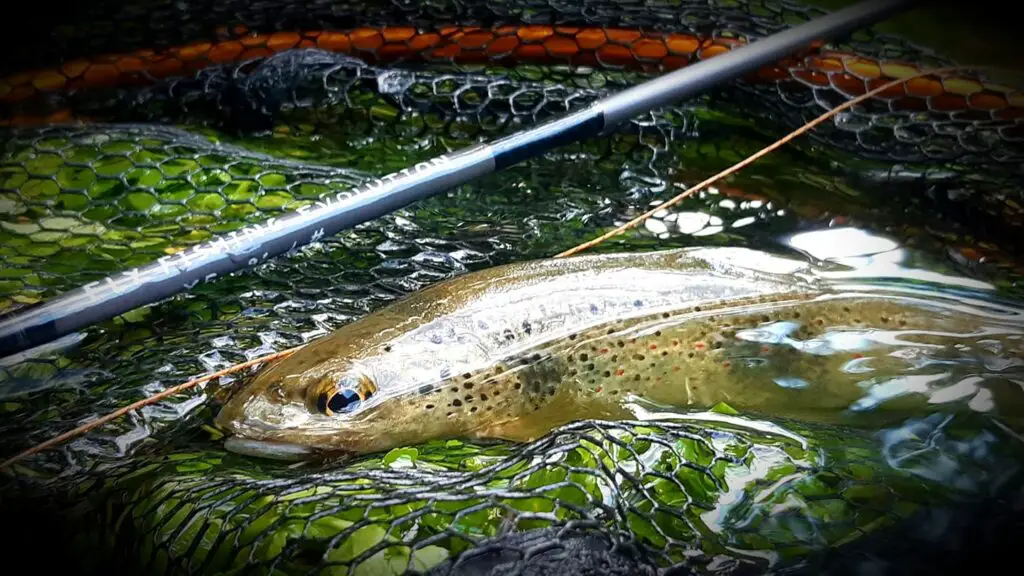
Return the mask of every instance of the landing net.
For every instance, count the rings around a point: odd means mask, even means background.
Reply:
[[[349,4],[308,0],[217,2],[97,2],[55,18],[44,41],[10,46],[0,81],[0,309],[10,312],[473,142],[512,133],[651,77],[821,14],[794,2],[401,2]],[[412,447],[322,471],[293,469],[225,454],[208,428],[209,390],[194,390],[18,465],[2,489],[3,506],[24,523],[26,546],[46,544],[44,558],[131,572],[394,573],[509,565],[545,573],[582,566],[630,574],[674,566],[683,571],[745,573],[774,566],[853,571],[854,558],[873,558],[909,528],[965,516],[959,506],[984,501],[997,509],[1019,466],[1002,430],[927,417],[885,437],[784,423],[806,441],[720,423],[579,423],[528,446],[445,444]],[[559,252],[614,226],[742,158],[838,103],[903,72],[954,63],[898,38],[862,31],[839,43],[814,48],[708,95],[634,119],[614,135],[569,145],[276,260],[89,329],[75,348],[4,360],[0,370],[4,458],[95,417],[197,375],[309,341],[413,291],[462,272]],[[725,243],[762,248],[784,233],[832,222],[862,224],[897,235],[906,245],[942,256],[949,272],[978,274],[1016,296],[1014,250],[1019,245],[1022,94],[978,75],[924,80],[848,114],[730,180],[649,221],[643,230],[599,249],[616,251]]]

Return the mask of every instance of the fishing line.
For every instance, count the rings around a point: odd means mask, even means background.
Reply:
[[[953,71],[984,70],[991,67],[979,66],[958,66],[927,70],[892,81],[844,103],[832,109],[743,160],[690,188],[666,202],[605,234],[556,255],[552,258],[564,258],[596,245],[635,226],[656,212],[674,204],[746,166],[835,115],[886,90],[919,77],[931,75],[939,76]],[[36,445],[14,456],[0,464],[0,471],[20,460],[82,434],[132,411],[156,402],[210,380],[237,372],[258,364],[284,358],[304,347],[303,345],[280,352],[260,357],[187,382],[136,402],[56,437]]]
[[[180,384],[116,410],[86,424],[51,439],[35,445],[0,464],[0,469],[6,468],[15,462],[87,432],[128,413],[154,403],[205,382],[243,370],[254,365],[275,360],[289,356],[304,346],[299,346],[279,352],[260,357]]]
[[[828,111],[794,131],[743,160],[691,187],[673,198],[638,216],[632,220],[592,240],[588,241],[556,255],[555,258],[573,255],[633,228],[656,213],[676,204],[697,192],[738,171],[810,130],[833,116],[862,102],[878,94],[910,80],[924,76],[944,74],[955,71],[988,69],[990,67],[966,67],[959,66],[927,70],[889,82],[864,94],[846,102]]]

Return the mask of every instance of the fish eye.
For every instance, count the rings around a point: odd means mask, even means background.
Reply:
[[[329,416],[352,412],[375,393],[377,388],[373,381],[365,375],[346,374],[337,379],[327,378],[322,379],[314,389],[318,391],[314,400],[316,409],[319,413]]]
[[[343,389],[334,394],[329,397],[326,392],[320,394],[317,400],[317,407],[320,412],[329,416],[354,410],[362,401],[358,393],[352,389]]]

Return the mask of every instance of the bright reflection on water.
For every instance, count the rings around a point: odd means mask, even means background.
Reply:
[[[815,258],[822,260],[845,258],[859,256],[866,256],[893,251],[899,248],[898,244],[890,239],[875,235],[856,228],[845,227],[821,230],[793,235],[788,241],[791,246],[806,253]]]
[[[925,282],[931,282],[981,290],[994,290],[994,286],[989,283],[963,277],[947,275],[924,269],[908,267],[904,264],[910,254],[891,239],[855,228],[843,227],[796,234],[788,238],[789,246],[818,260],[827,261],[851,268],[847,270],[823,272],[821,276],[834,279],[873,278],[900,278]]]

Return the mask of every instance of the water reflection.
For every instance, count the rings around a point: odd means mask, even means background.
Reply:
[[[896,251],[900,246],[891,239],[859,229],[850,227],[840,227],[795,234],[789,237],[788,242],[790,246],[819,260],[837,260],[853,257],[863,257]]]
[[[783,210],[775,210],[772,202],[740,191],[729,189],[724,190],[711,186],[697,194],[697,199],[703,201],[707,207],[705,211],[668,208],[656,211],[644,223],[646,230],[660,239],[667,239],[678,234],[701,238],[716,235],[728,229],[737,229],[768,220],[772,216],[780,216],[784,214]],[[663,202],[655,201],[650,204],[651,209]],[[727,196],[715,203],[714,198]]]
[[[825,270],[820,273],[820,277],[839,280],[859,278],[890,279],[898,278],[989,291],[996,290],[991,283],[960,276],[955,276],[921,268],[914,268],[904,265],[910,258],[909,252],[891,238],[861,229],[849,227],[837,227],[791,235],[782,242],[798,251],[818,260],[831,262],[847,268],[843,270]]]

